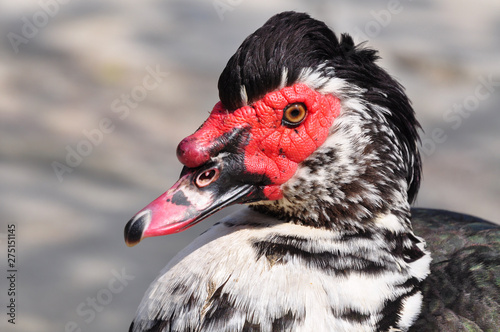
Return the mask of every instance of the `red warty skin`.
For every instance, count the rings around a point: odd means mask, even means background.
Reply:
[[[272,184],[265,187],[264,194],[270,200],[280,199],[283,195],[279,187],[293,176],[298,164],[304,160],[326,140],[329,129],[340,111],[340,100],[332,95],[323,95],[309,88],[304,84],[296,84],[277,91],[271,92],[251,105],[242,107],[232,112],[227,111],[220,102],[216,104],[207,120],[194,134],[187,137],[178,145],[178,159],[186,166],[192,168],[202,165],[224,148],[222,144],[217,145],[219,138],[237,128],[249,127],[251,136],[250,143],[244,147],[244,160],[246,172],[265,176],[270,179]],[[302,103],[308,108],[305,120],[293,129],[282,124],[283,110],[286,106],[295,103]]]

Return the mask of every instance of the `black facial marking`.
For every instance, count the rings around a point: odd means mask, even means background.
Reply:
[[[173,195],[171,200],[173,204],[179,205],[182,206],[191,206],[191,204],[187,198],[181,190],[179,190]]]
[[[220,174],[216,182],[218,186],[209,186],[198,189],[203,190],[210,190],[214,192],[214,195],[224,194],[236,186],[249,185],[253,185],[258,188],[268,185],[271,181],[266,175],[249,173],[245,168],[245,164],[244,160],[245,154],[244,150],[250,140],[250,128],[246,126],[234,128],[221,136],[215,141],[210,150],[210,154],[215,157],[220,154],[225,154],[220,165]],[[254,201],[258,201],[266,199],[263,193],[259,190],[255,190],[250,196],[240,199],[237,203],[249,203]],[[200,169],[208,169],[214,164],[210,162],[200,167]],[[185,166],[180,176],[192,170]]]
[[[221,152],[228,152],[234,154],[239,154],[242,150],[248,143],[250,139],[250,127],[236,127],[230,131],[221,135],[213,145],[210,151],[211,155],[215,155]]]

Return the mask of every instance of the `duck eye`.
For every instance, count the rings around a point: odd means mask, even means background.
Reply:
[[[195,182],[198,187],[201,188],[205,187],[217,180],[220,174],[219,170],[216,168],[212,168],[207,170],[203,171],[197,175]]]
[[[302,103],[296,103],[287,105],[284,109],[283,112],[282,124],[289,127],[295,127],[299,125],[305,118],[307,114],[307,110],[306,106]]]

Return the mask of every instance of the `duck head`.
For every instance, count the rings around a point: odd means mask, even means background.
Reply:
[[[262,212],[290,222],[317,227],[357,230],[373,226],[377,215],[390,213],[400,216],[403,221],[399,227],[409,223],[409,205],[418,191],[421,168],[417,147],[419,126],[403,88],[375,63],[377,56],[374,50],[356,47],[349,35],[342,35],[340,39],[323,23],[301,13],[285,12],[273,17],[246,39],[229,61],[221,75],[218,84],[220,101],[215,105],[208,118],[196,132],[182,140],[177,148],[177,157],[184,166],[179,180],[167,191],[135,215],[125,227],[125,242],[131,247],[144,238],[183,231],[228,205],[245,203]]]

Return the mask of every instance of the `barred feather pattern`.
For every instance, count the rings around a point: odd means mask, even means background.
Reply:
[[[218,223],[179,254],[164,270],[146,293],[130,331],[387,331],[392,328],[406,330],[416,317],[421,303],[420,283],[428,273],[429,255],[423,250],[424,242],[410,233],[397,236],[389,230],[356,234],[285,223],[246,208]],[[382,219],[392,216],[378,216]]]

